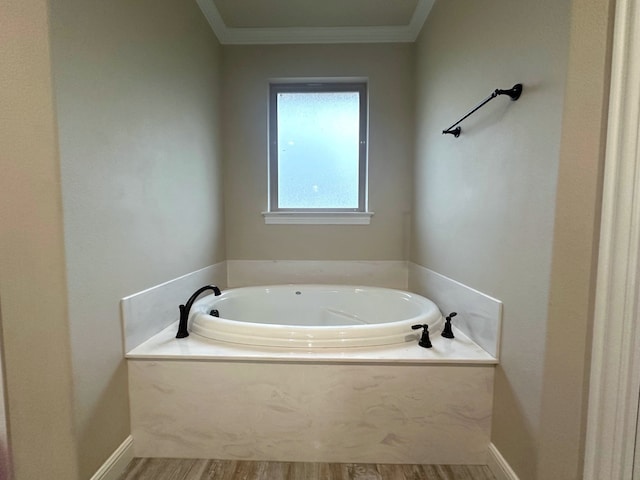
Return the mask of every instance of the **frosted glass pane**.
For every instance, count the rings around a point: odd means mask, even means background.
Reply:
[[[278,208],[358,208],[359,156],[359,92],[316,92],[312,93],[278,93]]]

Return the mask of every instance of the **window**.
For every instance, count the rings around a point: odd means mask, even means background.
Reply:
[[[368,223],[370,214],[361,215],[366,213],[367,175],[367,91],[365,83],[333,83],[293,84],[271,84],[270,94],[269,141],[269,211],[265,215],[268,223]],[[292,219],[307,219],[302,221],[292,221]],[[366,217],[366,222],[357,220]]]

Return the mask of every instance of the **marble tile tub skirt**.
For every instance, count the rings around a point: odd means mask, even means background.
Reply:
[[[494,371],[494,365],[419,365],[263,362],[240,361],[156,360],[137,359],[128,361],[129,369],[132,431],[136,457],[209,458],[297,462],[475,464],[484,464],[489,443]]]

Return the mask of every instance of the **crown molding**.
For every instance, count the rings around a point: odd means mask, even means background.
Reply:
[[[423,26],[427,19],[436,0],[418,0],[414,13],[410,22],[409,27],[413,39],[412,42],[416,40],[421,31]]]
[[[415,41],[433,6],[435,0],[419,0],[409,25],[397,26],[346,27],[297,27],[275,28],[231,28],[225,24],[213,0],[196,0],[204,15],[221,44],[239,45],[260,44],[301,44],[344,43],[411,43]]]

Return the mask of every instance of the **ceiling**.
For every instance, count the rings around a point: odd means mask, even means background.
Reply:
[[[414,42],[433,5],[434,0],[321,0],[227,0],[196,0],[221,43],[226,44],[330,43]]]

